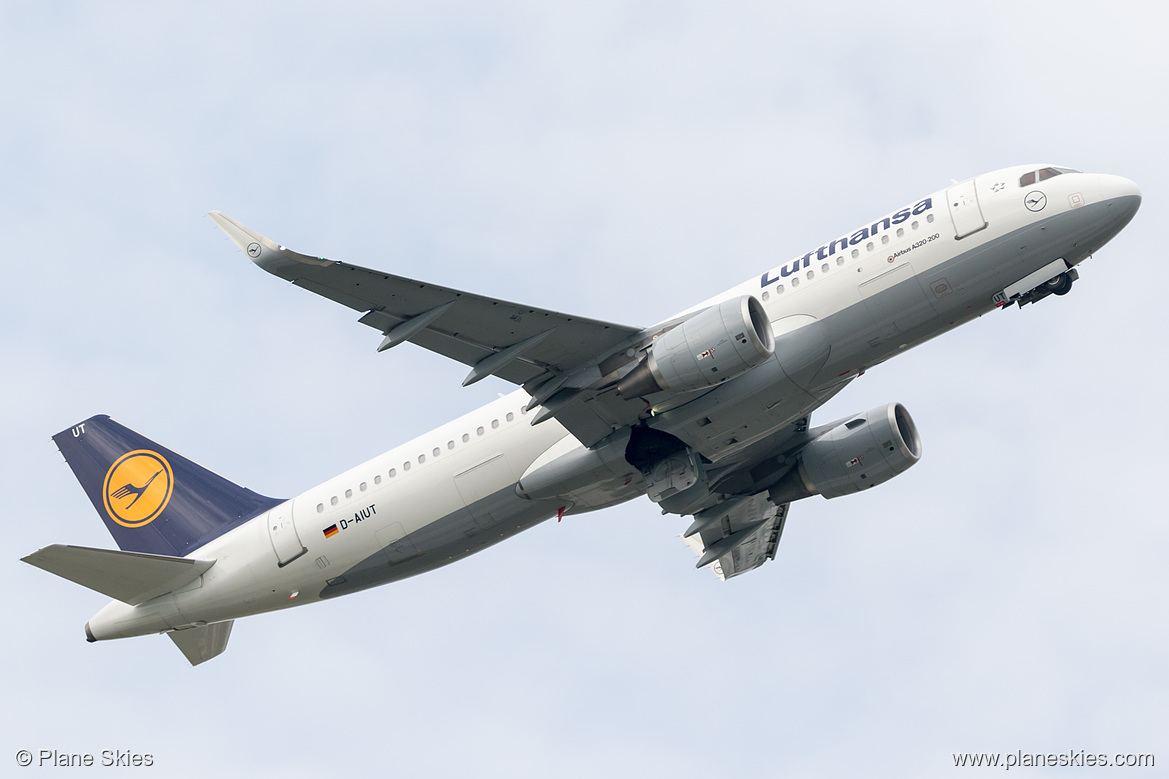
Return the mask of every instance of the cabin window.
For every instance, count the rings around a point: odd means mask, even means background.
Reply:
[[[417,459],[419,464],[423,464],[426,462],[426,458],[425,454],[420,454]]]
[[[814,271],[812,270],[808,270],[806,275],[809,280],[812,280],[814,277]]]
[[[904,236],[904,229],[899,227],[896,232],[897,237],[900,238]]]
[[[388,474],[390,478],[394,478],[396,475],[396,469],[392,468],[391,468],[388,473]]]
[[[505,418],[507,422],[510,422],[514,420],[514,415],[512,412],[508,412]]]
[[[854,249],[850,252],[853,259],[854,259],[858,258],[860,253],[858,249]]]
[[[470,437],[469,434],[464,433],[462,436],[461,440],[465,443],[469,442]]]
[[[403,469],[404,471],[408,471],[411,469],[412,465],[410,461],[405,461],[403,464]]]
[[[362,481],[359,485],[359,490],[362,491],[366,491],[367,489],[367,483]]]
[[[318,503],[316,507],[316,509],[318,513],[322,513],[324,510],[324,504],[322,503]]]
[[[934,216],[932,213],[927,215],[926,219],[927,223],[932,223],[934,220]]]
[[[447,442],[447,446],[448,450],[453,450],[455,447],[455,441],[451,440]]]
[[[823,274],[828,272],[830,268],[829,264],[826,263],[822,265],[822,270]]]
[[[491,423],[492,430],[493,429],[497,429],[499,426],[499,420],[497,419],[493,419]]]
[[[764,291],[762,295],[762,300],[765,302],[769,300],[770,294],[768,291]]]
[[[437,458],[440,454],[441,453],[441,449],[439,447],[435,447],[432,451],[432,456]]]
[[[919,222],[915,220],[911,224],[911,229],[916,230],[919,228]]]
[[[382,475],[378,474],[374,476],[374,481],[375,485],[380,484],[381,484],[382,480]]]
[[[837,266],[841,266],[844,264],[844,260],[843,256],[837,256],[836,261]]]
[[[352,489],[347,489],[345,492],[345,496],[347,499],[352,498],[353,493]]]
[[[866,251],[872,252],[874,248],[874,244],[870,241],[871,242],[867,242],[866,247]]]
[[[798,287],[800,281],[798,277],[793,276],[791,279],[791,285],[793,288]]]
[[[884,244],[888,244],[889,242],[889,237],[886,233],[886,235],[882,235],[881,239],[881,243]]]
[[[477,436],[483,436],[485,431],[483,427],[481,426],[477,428],[476,433]]]
[[[335,507],[338,503],[338,498],[337,496],[333,496],[330,500],[330,505]]]

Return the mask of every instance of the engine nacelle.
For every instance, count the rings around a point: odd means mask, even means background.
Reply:
[[[921,441],[916,427],[907,410],[900,403],[891,403],[851,418],[815,439],[800,452],[797,465],[769,490],[770,498],[778,504],[817,494],[832,498],[857,492],[885,482],[908,469],[921,458]]]
[[[585,447],[571,435],[567,435],[547,450],[530,465],[517,484],[516,491],[519,496],[530,500],[555,501],[568,506],[576,513],[607,507],[624,501],[644,492],[641,474],[625,458],[625,451],[631,436],[629,427],[617,431],[591,449]]]
[[[708,388],[736,377],[765,361],[774,352],[774,338],[770,322],[762,305],[754,296],[746,295],[725,301],[701,312],[658,337],[648,350],[645,358],[617,384],[617,393],[627,398],[649,395],[661,391],[681,392]]]

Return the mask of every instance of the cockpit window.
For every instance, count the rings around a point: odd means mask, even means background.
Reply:
[[[1081,172],[1074,169],[1057,167],[1049,167],[1024,174],[1020,179],[1019,186],[1024,187],[1029,186],[1041,181],[1066,173],[1077,173]]]

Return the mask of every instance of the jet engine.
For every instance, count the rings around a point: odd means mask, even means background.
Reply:
[[[708,388],[736,377],[765,361],[774,352],[774,338],[770,322],[759,300],[753,296],[745,295],[708,308],[657,337],[639,364],[617,384],[617,392],[624,398],[639,397],[665,391],[681,392]]]
[[[916,427],[907,410],[899,403],[891,403],[843,421],[809,443],[798,455],[798,464],[768,490],[771,499],[778,504],[818,494],[830,499],[849,494],[881,484],[908,469],[921,458],[921,441]]]

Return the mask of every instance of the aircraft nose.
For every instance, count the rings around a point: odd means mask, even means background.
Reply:
[[[1107,204],[1112,213],[1112,219],[1122,227],[1130,221],[1138,210],[1142,200],[1142,193],[1137,184],[1129,179],[1119,176],[1105,175],[1100,177],[1101,200]]]

